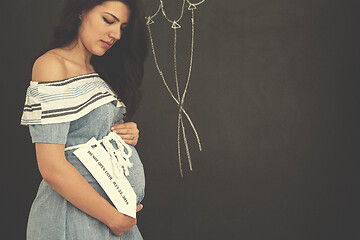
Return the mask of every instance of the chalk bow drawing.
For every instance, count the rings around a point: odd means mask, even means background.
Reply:
[[[183,177],[182,165],[181,156],[181,150],[180,135],[182,131],[182,134],[184,143],[189,164],[190,170],[193,170],[191,160],[190,153],[183,120],[183,114],[189,122],[192,128],[197,140],[198,145],[200,152],[202,149],[200,139],[197,131],[189,115],[184,108],[184,102],[185,98],[188,88],[190,80],[192,70],[194,50],[194,41],[195,25],[194,10],[196,10],[197,6],[205,2],[205,0],[202,0],[197,3],[192,3],[188,0],[183,0],[182,6],[181,13],[179,18],[174,20],[169,19],[165,11],[164,6],[163,0],[159,0],[160,2],[159,6],[157,10],[153,15],[146,17],[147,21],[147,26],[149,34],[152,51],[156,67],[161,78],[166,88],[170,95],[177,105],[178,109],[177,141],[178,145],[178,157],[180,173],[181,177]],[[169,87],[164,75],[160,67],[158,62],[153,39],[150,25],[155,23],[153,19],[161,11],[166,20],[170,23],[174,33],[174,50],[173,54],[174,64],[175,79],[176,91],[176,97]],[[177,31],[181,28],[180,21],[183,17],[185,7],[186,3],[188,6],[187,10],[191,11],[191,37],[190,58],[186,84],[181,96],[180,92],[178,78],[177,65]]]

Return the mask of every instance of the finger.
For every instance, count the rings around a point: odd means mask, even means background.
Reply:
[[[121,134],[117,134],[124,140],[136,140],[138,137],[134,135],[129,135]]]
[[[128,122],[124,123],[124,127],[125,126],[129,128],[137,128],[137,124],[134,122]]]
[[[135,146],[137,144],[137,140],[124,140],[125,143],[130,145]]]
[[[135,128],[119,128],[118,126],[114,126],[114,127],[109,128],[112,129],[110,130],[117,133],[128,134],[138,135],[139,134],[139,130]]]
[[[140,212],[138,211],[142,210],[143,206],[142,204],[138,204],[136,207],[136,212]]]
[[[114,127],[124,128],[137,129],[137,124],[133,122],[129,122],[125,123],[116,122],[113,126]]]
[[[130,145],[135,146],[137,144],[139,137],[139,136],[130,135],[126,135],[118,134],[125,143]]]
[[[135,134],[136,132],[135,130],[131,129],[123,128],[119,128],[115,127],[110,129],[112,130],[112,131],[118,134]]]
[[[132,145],[135,141],[136,140],[132,140],[124,139],[126,140],[123,139],[126,144],[128,144]]]

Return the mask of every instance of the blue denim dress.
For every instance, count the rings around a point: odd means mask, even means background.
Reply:
[[[27,240],[102,240],[139,240],[143,239],[136,225],[130,230],[120,237],[113,235],[109,228],[101,222],[83,212],[74,206],[55,191],[42,179],[36,197],[32,205],[28,221],[27,232]],[[34,117],[26,117],[23,113],[22,124],[29,126],[32,142],[37,142],[61,144],[65,144],[65,148],[85,143],[93,137],[100,140],[110,132],[110,127],[117,122],[123,122],[124,113],[126,111],[124,106],[119,106],[113,97],[103,102],[98,106],[94,105],[81,114],[74,117],[62,118],[57,124],[55,120],[51,123],[41,123],[42,119]],[[41,117],[49,112],[52,113],[57,111],[56,109],[50,110],[44,110],[47,106],[47,99],[51,102],[54,98],[48,98],[46,97],[52,96],[51,92],[59,90],[61,93],[66,95],[75,84],[76,94],[72,94],[73,102],[80,101],[86,102],[84,106],[89,106],[89,96],[99,95],[98,87],[92,87],[91,92],[89,86],[98,86],[94,84],[99,82],[104,83],[97,74],[91,74],[58,81],[47,85],[47,83],[41,86],[30,86],[27,93],[27,99],[24,110],[32,113],[38,111],[39,105],[41,105]],[[132,150],[132,154],[129,160],[133,163],[133,167],[129,169],[130,173],[127,177],[136,194],[138,204],[142,201],[144,196],[145,180],[143,166],[137,152],[133,146],[130,146]],[[91,174],[77,158],[73,153],[76,149],[65,151],[65,157],[80,173],[91,185],[97,192],[111,203],[106,194]],[[68,110],[69,106],[59,108],[59,104],[53,104],[54,108]],[[102,93],[109,92],[113,96],[113,92],[106,88],[106,92],[102,89]],[[56,86],[62,87],[66,86],[65,89],[56,88]],[[86,91],[83,87],[84,85],[88,86]],[[34,96],[39,98],[34,101]],[[50,86],[50,90],[44,88]],[[58,100],[60,104],[64,100]],[[62,115],[58,113],[52,116]],[[67,100],[72,97],[68,95]],[[80,94],[82,97],[79,101]]]

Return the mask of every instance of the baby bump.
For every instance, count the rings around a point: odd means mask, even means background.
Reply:
[[[139,204],[143,200],[145,193],[145,176],[144,172],[143,165],[138,154],[136,150],[133,146],[130,145],[130,146],[132,150],[132,154],[130,158],[130,162],[134,163],[133,164],[132,168],[129,169],[130,174],[126,177],[133,188],[137,196],[137,200]]]
[[[139,203],[143,200],[145,191],[145,176],[144,172],[143,165],[135,148],[130,145],[131,150],[132,148],[132,153],[130,157],[130,161],[133,165],[129,170],[129,176],[126,176],[134,191],[136,195],[137,199],[137,203]],[[90,184],[97,192],[109,201],[109,200],[106,194],[99,184],[90,172],[73,153],[73,151],[66,151],[65,154],[66,158]]]

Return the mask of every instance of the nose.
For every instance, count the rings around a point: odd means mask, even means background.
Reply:
[[[109,35],[111,38],[115,39],[115,41],[119,40],[121,37],[122,33],[120,28],[118,27],[114,28],[113,29],[109,34]]]

